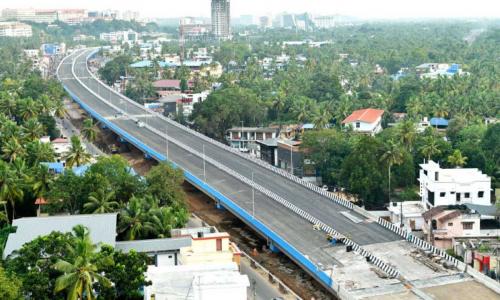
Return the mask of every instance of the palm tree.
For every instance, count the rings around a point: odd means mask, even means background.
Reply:
[[[277,118],[281,125],[280,113],[284,108],[286,100],[286,97],[284,92],[280,90],[276,96],[272,103],[273,108],[275,109],[277,114]]]
[[[435,138],[432,136],[428,136],[424,138],[424,144],[420,149],[421,154],[426,157],[428,161],[431,160],[432,156],[440,154],[441,152]]]
[[[38,165],[38,166],[34,171],[34,176],[32,176],[31,184],[34,195],[39,198],[44,197],[45,197],[48,192],[53,181],[53,177],[46,166],[44,165]]]
[[[113,191],[108,191],[100,187],[97,191],[91,193],[89,197],[88,196],[88,201],[84,205],[84,212],[94,214],[113,213],[119,206],[119,202],[113,201],[115,194]]]
[[[111,286],[111,281],[98,272],[98,268],[95,262],[96,258],[95,250],[96,246],[92,244],[88,229],[78,224],[73,230],[76,238],[76,245],[68,245],[70,252],[74,253],[74,258],[70,261],[59,259],[53,266],[54,269],[63,273],[56,279],[54,291],[56,293],[65,290],[67,291],[67,300],[85,299],[90,300],[95,299],[93,286],[96,281],[107,287]]]
[[[55,160],[55,153],[53,148],[50,143],[43,143],[39,141],[35,141],[27,145],[28,159],[29,165],[36,165],[41,162],[51,162]]]
[[[294,102],[293,106],[292,107],[292,111],[295,115],[297,119],[298,122],[303,123],[307,122],[309,120],[311,113],[313,110],[314,104],[311,99],[307,98],[303,99],[300,99]]]
[[[319,130],[324,129],[329,125],[330,121],[332,118],[332,116],[329,109],[325,105],[321,105],[315,112],[313,119],[313,124],[314,122],[315,129]]]
[[[11,162],[15,160],[20,157],[24,156],[26,152],[24,148],[20,143],[18,139],[19,138],[12,137],[14,138],[11,138],[3,145],[2,150],[3,154],[3,158]]]
[[[399,144],[398,144],[392,140],[391,139],[388,143],[384,153],[382,155],[380,159],[383,162],[387,164],[388,168],[388,193],[389,201],[390,203],[391,183],[391,169],[393,165],[399,165],[403,163],[404,161],[404,157],[403,153]]]
[[[96,140],[97,136],[97,131],[92,119],[89,118],[84,120],[83,125],[81,132],[84,137],[90,142],[94,142]]]
[[[447,102],[443,100],[438,100],[434,105],[433,112],[435,117],[442,118],[444,118],[448,116],[449,114],[449,106]],[[436,126],[437,128],[437,124],[436,122]]]
[[[455,149],[452,155],[448,156],[447,161],[453,166],[457,168],[462,167],[465,165],[468,158],[462,155],[461,151],[459,149]]]
[[[59,118],[63,118],[66,112],[66,109],[63,102],[63,101],[58,100],[60,101],[54,101],[53,104],[53,112],[55,116]]]
[[[15,115],[17,108],[17,103],[16,99],[4,91],[0,96],[0,111],[2,112],[10,118],[11,118]]]
[[[92,156],[88,153],[85,150],[82,144],[80,139],[76,136],[72,136],[71,139],[71,146],[69,152],[66,154],[65,158],[66,162],[66,166],[67,168],[71,168],[76,165],[78,167],[89,162],[90,162]]]
[[[131,197],[132,198],[124,209],[120,212],[119,227],[119,232],[125,235],[126,240],[135,240],[136,238],[147,237],[147,235],[155,232],[155,227],[152,221],[152,215],[148,212],[152,209],[155,209],[154,205],[147,203],[149,201],[150,203],[154,200],[148,197],[144,198]]]
[[[43,134],[44,133],[44,129],[42,124],[35,119],[29,119],[29,120],[25,122],[22,129],[24,134],[24,137],[30,141],[38,140]]]
[[[39,110],[34,100],[30,98],[28,98],[20,101],[18,106],[19,114],[22,118],[23,120],[27,120],[38,116]]]
[[[24,193],[22,187],[21,188],[22,183],[16,175],[14,171],[9,168],[9,165],[2,161],[0,161],[0,201],[7,202],[11,204],[12,212],[12,221],[15,217],[15,205],[18,200],[24,198]]]
[[[417,136],[417,132],[416,127],[414,122],[410,120],[406,120],[404,121],[398,125],[398,132],[401,144],[405,146],[408,151],[412,151]]]

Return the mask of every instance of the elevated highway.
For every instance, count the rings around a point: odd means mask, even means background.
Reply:
[[[87,60],[96,53],[96,49],[84,49],[76,51],[64,59],[58,68],[57,75],[67,91],[88,113],[150,157],[159,161],[168,160],[184,171],[186,179],[213,198],[216,203],[226,208],[266,238],[272,249],[278,249],[287,255],[333,293],[344,298],[365,298],[383,294],[392,294],[409,291],[422,298],[426,296],[422,289],[426,287],[470,280],[468,276],[458,277],[460,266],[458,262],[440,251],[396,228],[372,216],[367,212],[342,199],[334,197],[320,189],[263,162],[251,158],[147,109],[113,90],[98,80],[88,67]],[[410,254],[425,248],[454,265],[452,269],[430,267]],[[327,235],[333,236],[342,243],[332,244],[326,239]],[[354,252],[347,252],[345,245],[353,246]],[[413,271],[418,268],[418,275]]]

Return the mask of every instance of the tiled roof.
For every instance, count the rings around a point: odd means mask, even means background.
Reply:
[[[52,143],[69,143],[68,139],[62,138],[57,138],[53,140]]]
[[[181,81],[179,80],[158,80],[153,83],[153,86],[156,88],[173,88],[180,89],[180,85]]]
[[[359,121],[367,123],[372,123],[374,122],[384,114],[384,110],[377,109],[373,109],[369,108],[369,109],[356,110],[341,123],[343,124],[350,123]]]

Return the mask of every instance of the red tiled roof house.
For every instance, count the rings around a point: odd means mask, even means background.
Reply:
[[[341,123],[345,126],[351,126],[355,132],[358,132],[367,134],[374,135],[382,131],[381,121],[385,110],[374,109],[368,108],[370,109],[363,109],[355,111]]]

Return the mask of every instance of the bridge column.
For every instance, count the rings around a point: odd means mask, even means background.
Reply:
[[[149,155],[149,154],[145,153],[144,156],[146,160],[149,160],[153,158]]]
[[[217,201],[216,204],[216,208],[219,210],[225,210],[225,208],[223,206],[220,202],[221,201]]]
[[[270,241],[269,244],[269,248],[271,252],[276,253],[280,253],[280,252],[279,248],[276,247],[272,241]]]

